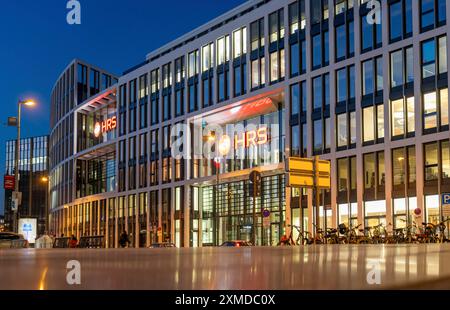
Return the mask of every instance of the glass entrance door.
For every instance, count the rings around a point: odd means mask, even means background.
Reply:
[[[271,231],[270,235],[271,239],[271,246],[276,246],[280,240],[281,239],[280,232],[280,225],[277,223],[273,224],[272,222],[270,231]]]

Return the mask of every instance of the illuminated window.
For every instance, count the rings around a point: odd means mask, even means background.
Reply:
[[[284,9],[281,9],[269,15],[269,27],[270,43],[273,43],[284,38],[285,33],[284,24]]]
[[[305,0],[301,0],[293,3],[289,6],[289,22],[290,34],[295,34],[300,28],[301,30],[305,29],[306,24],[305,7]]]
[[[247,29],[245,26],[244,28],[237,30],[233,32],[233,58],[237,58],[246,53],[247,49],[247,44],[246,46],[247,40]]]
[[[230,40],[228,35],[217,40],[217,65],[219,65],[223,64],[227,61],[229,61],[229,46],[230,46],[229,42]]]
[[[197,50],[190,53],[189,52],[188,59],[189,64],[188,67],[188,77],[190,78],[198,74],[199,72],[199,66],[198,68],[199,62],[199,51]]]
[[[271,82],[274,82],[278,80],[279,72],[279,70],[278,53],[276,52],[270,54],[270,73],[271,71],[270,78]]]
[[[363,109],[363,140],[364,142],[373,141],[375,140],[375,136],[374,121],[375,123],[374,107],[372,106]]]
[[[433,93],[429,93],[424,95],[424,128],[427,129],[436,127],[437,123],[436,116],[437,112],[436,111],[436,94],[434,91]]]
[[[400,137],[405,136],[406,132],[410,135],[414,135],[415,127],[415,109],[414,96],[406,99],[401,98],[397,100],[391,101],[391,110],[392,132],[392,137]]]
[[[374,227],[380,224],[385,225],[386,225],[386,202],[385,200],[381,200],[379,201],[371,201],[365,202],[364,206],[365,208],[365,223],[366,227]]]
[[[425,144],[424,148],[425,162],[425,180],[428,181],[437,180],[438,178],[438,143],[434,142],[435,143]]]
[[[210,43],[202,48],[202,72],[204,72],[214,67],[214,43]]]

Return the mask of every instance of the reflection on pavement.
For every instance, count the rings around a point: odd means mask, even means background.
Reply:
[[[450,244],[424,244],[419,245],[330,245],[326,246],[246,248],[141,249],[81,250],[32,249],[0,251],[0,289],[52,290],[59,289],[114,289],[129,290],[133,289],[184,290],[198,289],[203,290],[273,290],[310,289],[382,289],[424,286],[429,281],[450,278]],[[69,286],[66,281],[67,270],[66,265],[69,260],[78,260],[81,265],[81,286]],[[372,285],[368,283],[368,275],[372,271],[374,279],[380,278],[380,284]]]

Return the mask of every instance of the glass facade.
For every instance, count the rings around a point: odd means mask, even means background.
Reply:
[[[22,218],[33,217],[38,219],[37,234],[43,234],[46,228],[46,223],[48,200],[49,164],[49,136],[39,136],[36,137],[21,139],[19,157],[18,167],[20,179],[19,190],[22,194],[22,203],[19,209],[19,216]],[[6,141],[6,155],[5,170],[4,175],[9,176],[14,176],[15,172],[16,146],[17,140]],[[5,190],[5,231],[13,231],[13,212],[11,209],[13,190]]]
[[[370,10],[364,1],[338,0],[279,0],[267,6],[264,2],[256,12],[250,5],[237,14],[230,12],[221,24],[203,26],[190,37],[177,40],[166,49],[150,53],[146,64],[130,71],[121,78],[117,93],[117,130],[116,153],[117,191],[117,209],[105,208],[112,211],[120,229],[134,230],[135,246],[168,240],[181,247],[216,245],[230,238],[253,240],[259,245],[270,245],[294,223],[312,232],[314,223],[326,228],[341,223],[368,226],[391,223],[398,228],[418,219],[411,211],[421,207],[424,221],[437,221],[441,215],[440,194],[450,192],[449,118],[446,17],[446,0],[403,0],[381,1],[383,15],[378,23],[370,22]],[[84,64],[74,64],[61,79],[52,98],[59,104],[52,105],[52,159],[56,181],[52,185],[52,206],[62,206],[73,201],[74,176],[69,175],[78,169],[77,163],[64,159],[74,155],[73,144],[76,135],[76,151],[105,146],[116,138],[96,140],[87,134],[101,111],[81,121],[66,114],[108,84],[103,72]],[[313,206],[310,200],[311,190],[285,189],[284,162],[287,156],[311,157],[315,155],[331,161],[333,189],[321,195],[321,205]],[[219,129],[211,129],[210,125],[233,125],[242,129],[227,134],[230,148],[225,159],[216,160],[219,144],[210,158],[192,156],[210,140],[220,141]],[[261,170],[268,192],[256,199],[257,209],[266,206],[271,212],[270,223],[253,214],[253,199],[249,193],[248,175],[253,170]],[[174,157],[172,143],[180,139],[186,140],[188,159]],[[83,213],[91,226],[93,217],[83,202]],[[172,131],[179,124],[187,124],[191,132]],[[148,211],[145,215],[129,207],[130,203]],[[317,207],[319,222],[310,216]],[[72,128],[76,126],[78,132],[65,132],[62,128]],[[267,146],[271,157],[255,156],[265,153]],[[265,110],[268,97],[273,106]],[[194,142],[197,137],[203,142],[198,145]],[[411,18],[416,11],[419,18]],[[419,32],[420,39],[412,37]]]

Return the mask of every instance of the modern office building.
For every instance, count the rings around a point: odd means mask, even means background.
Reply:
[[[38,218],[37,234],[43,234],[46,229],[46,221],[48,214],[48,177],[49,173],[48,164],[49,159],[48,154],[48,136],[36,136],[38,137],[25,138],[20,140],[19,175],[20,177],[19,190],[22,194],[22,202],[19,207],[18,216],[21,218]],[[6,142],[6,166],[5,176],[14,176],[15,172],[15,160],[16,144],[17,140],[11,140]],[[7,231],[13,231],[14,214],[11,209],[12,195],[13,190],[5,189],[5,206],[4,229]]]
[[[52,186],[55,230],[71,233],[90,228],[90,233],[106,233],[108,246],[117,246],[117,235],[124,230],[132,234],[135,247],[168,240],[182,247],[218,245],[229,239],[251,240],[258,245],[275,245],[292,224],[313,232],[314,226],[335,227],[340,223],[370,227],[381,223],[391,228],[403,227],[414,220],[436,222],[442,218],[441,195],[450,191],[450,148],[448,86],[448,25],[446,21],[450,6],[446,0],[391,0],[387,1],[333,0],[251,0],[149,54],[145,62],[125,72],[117,83],[117,125],[114,136],[78,154],[62,155],[51,167],[60,167],[61,173]],[[317,155],[332,162],[331,190],[322,192],[319,206],[314,206],[312,189],[292,189],[286,186],[285,159],[289,156],[311,157]],[[106,177],[106,186],[110,194],[91,198],[97,192],[92,189],[77,203],[75,177],[62,177],[62,173],[79,171],[73,160],[74,155],[82,163],[91,159],[90,153],[115,156],[115,189]],[[262,193],[254,202],[248,176],[254,170],[262,173]],[[66,139],[77,141],[79,123],[72,121],[53,143],[61,143]],[[102,96],[115,91],[110,89],[103,94],[85,97],[89,115],[110,102],[100,104]],[[102,122],[113,115],[100,112]],[[178,151],[191,156],[177,157]],[[101,182],[94,173],[92,181]],[[188,126],[180,131],[181,123]],[[89,173],[81,168],[82,176]]]
[[[105,166],[111,171],[111,164],[108,164],[108,159],[112,156],[111,152],[101,153],[96,152],[96,146],[104,140],[111,139],[110,134],[103,134],[100,127],[100,132],[95,132],[95,125],[107,115],[115,114],[115,89],[113,85],[117,84],[117,77],[105,71],[78,60],[73,60],[61,74],[52,91],[51,103],[50,166],[50,207],[52,211],[50,218],[52,230],[59,235],[70,232],[80,235],[100,234],[95,224],[91,231],[91,217],[94,221],[99,218],[95,213],[91,215],[91,210],[83,211],[85,216],[83,224],[75,228],[73,219],[70,206],[73,206],[75,202],[87,196],[91,196],[111,191],[111,185],[106,184]],[[88,99],[93,98],[98,94],[98,101]],[[109,178],[112,172],[108,171]],[[98,210],[96,205],[91,206]]]

